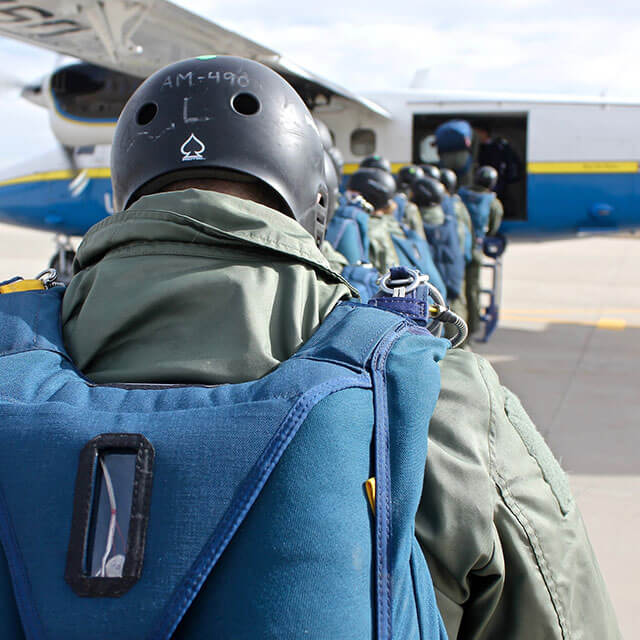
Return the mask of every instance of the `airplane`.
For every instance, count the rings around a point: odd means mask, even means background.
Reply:
[[[51,264],[65,270],[74,254],[67,236],[83,235],[95,222],[113,213],[110,182],[109,149],[117,117],[130,96],[145,76],[170,63],[207,52],[242,56],[263,62],[289,81],[317,117],[328,125],[335,143],[345,156],[345,175],[354,171],[362,158],[375,152],[390,159],[394,170],[409,163],[438,163],[439,157],[432,141],[436,127],[449,119],[464,118],[477,126],[490,125],[494,136],[504,136],[527,166],[521,180],[509,185],[505,193],[505,218],[501,231],[510,235],[535,234],[546,236],[640,227],[640,137],[633,134],[640,111],[640,101],[550,95],[436,91],[418,89],[358,95],[303,69],[276,52],[164,0],[108,0],[39,0],[26,6],[17,0],[3,0],[0,10],[0,34],[82,60],[53,70],[43,81],[23,87],[22,97],[49,110],[51,128],[61,147],[30,162],[0,173],[0,221],[57,233],[57,248]]]

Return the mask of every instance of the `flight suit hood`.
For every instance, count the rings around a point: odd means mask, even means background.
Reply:
[[[100,222],[87,233],[79,248],[74,266],[75,275],[64,296],[62,317],[65,343],[76,366],[95,382],[226,383],[260,378],[297,351],[339,301],[358,295],[330,266],[310,235],[296,221],[279,212],[250,201],[220,193],[191,189],[183,191],[156,194],[142,198],[128,209]]]

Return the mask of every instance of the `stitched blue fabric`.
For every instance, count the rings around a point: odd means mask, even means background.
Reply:
[[[405,212],[408,200],[406,195],[402,193],[398,193],[394,195],[393,200],[396,204],[396,208],[393,213],[394,216],[398,222],[402,223],[404,220]]]
[[[489,221],[491,204],[497,195],[493,192],[481,192],[475,191],[466,187],[460,187],[458,194],[463,201],[469,212],[472,222],[475,239],[476,238],[484,239]]]
[[[341,303],[295,356],[260,380],[243,384],[208,387],[137,388],[90,385],[78,374],[63,348],[59,324],[60,290],[0,295],[0,536],[6,559],[0,553],[0,630],[14,630],[18,607],[26,637],[51,640],[161,638],[201,638],[437,638],[444,637],[424,559],[415,555],[413,523],[422,485],[429,418],[439,390],[438,362],[448,344],[395,314],[353,303]],[[155,447],[154,479],[142,579],[120,598],[80,598],[63,580],[73,504],[74,485],[80,449],[98,433],[142,433]],[[372,519],[363,484],[377,470],[380,508]],[[416,580],[416,561],[423,572]],[[8,586],[7,564],[13,584]]]
[[[392,239],[401,264],[402,265],[417,269],[422,273],[428,275],[431,283],[438,289],[446,300],[447,292],[445,284],[433,260],[429,244],[408,227],[403,226],[404,235],[406,236],[402,237],[392,234]]]
[[[344,267],[341,275],[353,286],[357,289],[360,295],[360,299],[362,303],[367,303],[369,299],[375,295],[378,290],[378,286],[377,282],[380,274],[371,264],[363,265],[353,265],[351,264]]]
[[[365,263],[369,261],[369,242],[368,233],[369,215],[358,206],[348,203],[338,207],[327,229],[326,239],[335,249],[344,255],[350,264]]]
[[[457,225],[455,214],[445,213],[445,222],[441,225],[423,223],[425,234],[430,246],[434,263],[445,284],[448,296],[453,299],[460,295],[465,265],[464,257],[460,245],[457,230]]]

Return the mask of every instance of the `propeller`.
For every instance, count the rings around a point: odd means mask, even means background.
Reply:
[[[0,92],[9,92],[16,91],[21,92],[26,86],[23,80],[18,77],[8,73],[3,70],[0,74]]]

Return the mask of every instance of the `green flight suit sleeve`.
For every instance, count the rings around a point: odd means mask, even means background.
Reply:
[[[616,639],[621,635],[578,508],[572,497],[564,473],[514,394],[500,386],[496,373],[486,361],[467,351],[451,351],[441,363],[442,389],[430,427],[428,460],[421,503],[416,520],[416,533],[430,567],[441,611],[450,639],[481,640],[504,638],[521,640]]]
[[[500,200],[496,197],[492,200],[488,223],[487,235],[495,235],[498,231],[503,218],[504,212],[503,206]]]
[[[422,218],[419,208],[414,203],[409,201],[406,205],[405,212],[404,221],[407,226],[419,235],[420,239],[426,240]]]

